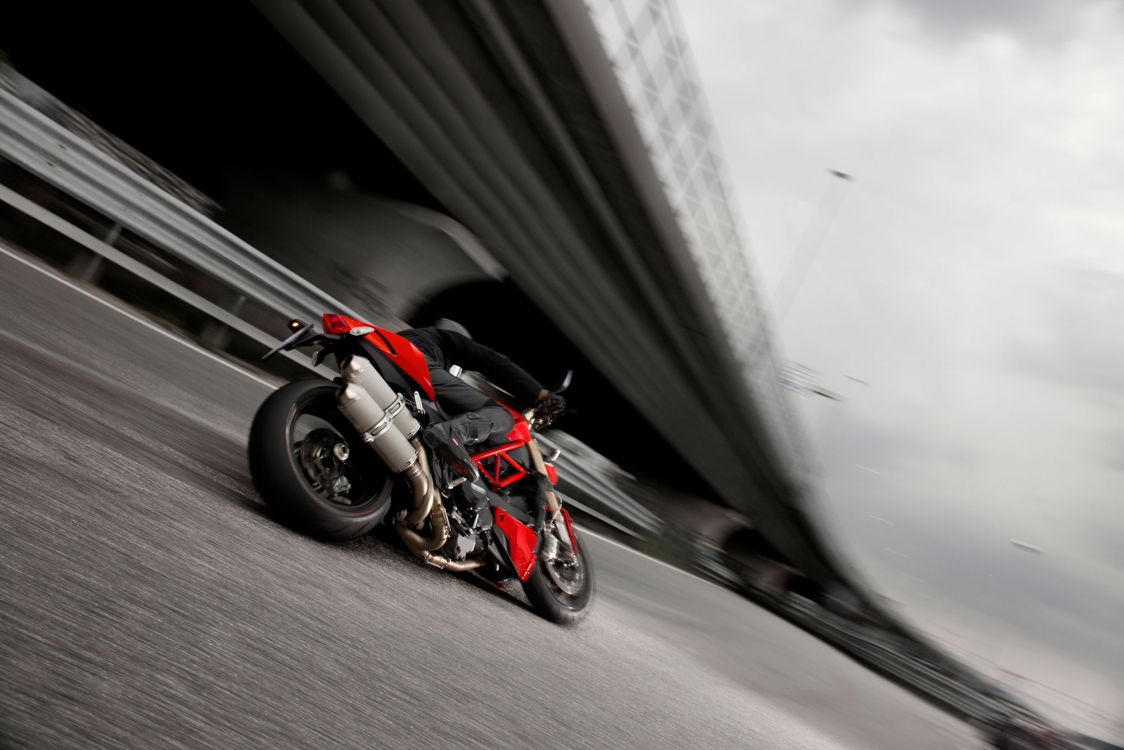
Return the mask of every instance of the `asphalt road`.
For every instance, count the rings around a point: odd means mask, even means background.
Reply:
[[[979,746],[968,728],[859,667],[813,638],[727,591],[597,538],[588,540],[599,574],[598,600],[590,617],[578,629],[561,629],[536,617],[519,599],[422,566],[405,553],[373,537],[336,547],[307,540],[270,521],[249,483],[244,451],[249,420],[270,385],[31,267],[0,249],[0,743],[6,747],[219,748],[301,747],[520,748],[838,748],[901,750]]]

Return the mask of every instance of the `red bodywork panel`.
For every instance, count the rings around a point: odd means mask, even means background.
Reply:
[[[381,352],[424,392],[428,399],[432,401],[436,400],[427,365],[424,356],[411,342],[395,333],[345,316],[325,312],[322,321],[325,332],[340,335],[346,334],[354,327],[370,327],[375,329],[372,333],[366,334],[363,338]]]
[[[531,434],[530,427],[526,421],[520,413],[503,404],[498,404],[512,415],[514,424],[512,430],[506,435],[507,441],[525,443],[531,439]]]
[[[547,475],[552,485],[557,485],[557,473],[555,467],[551,464],[544,464]]]
[[[537,536],[534,531],[501,509],[492,506],[495,524],[504,534],[509,541],[508,550],[517,574],[521,582],[526,582],[533,570],[536,559],[534,552]]]

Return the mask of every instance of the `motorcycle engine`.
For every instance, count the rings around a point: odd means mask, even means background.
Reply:
[[[462,484],[458,499],[458,503],[463,513],[463,517],[469,527],[475,532],[484,531],[491,528],[492,522],[490,495],[489,491],[478,482]]]
[[[447,510],[452,533],[444,548],[446,555],[455,560],[463,560],[470,556],[483,550],[485,546],[482,532],[493,524],[486,489],[474,483],[463,483],[459,492],[454,493],[447,503]]]
[[[463,561],[469,556],[481,550],[483,546],[479,537],[475,535],[467,535],[456,533],[445,546],[445,554],[451,559],[459,561]]]

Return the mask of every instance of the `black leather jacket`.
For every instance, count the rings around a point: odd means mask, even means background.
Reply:
[[[506,356],[458,333],[430,327],[405,330],[399,334],[415,345],[426,357],[430,367],[445,370],[454,365],[458,365],[464,369],[478,372],[490,381],[511,394],[523,408],[533,405],[544,388],[536,379]]]

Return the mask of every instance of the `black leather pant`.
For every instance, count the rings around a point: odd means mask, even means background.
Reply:
[[[497,404],[492,399],[443,369],[431,368],[430,375],[438,405],[450,417],[448,426],[466,446],[486,442],[490,437],[506,435],[514,427],[514,420],[510,412]]]

